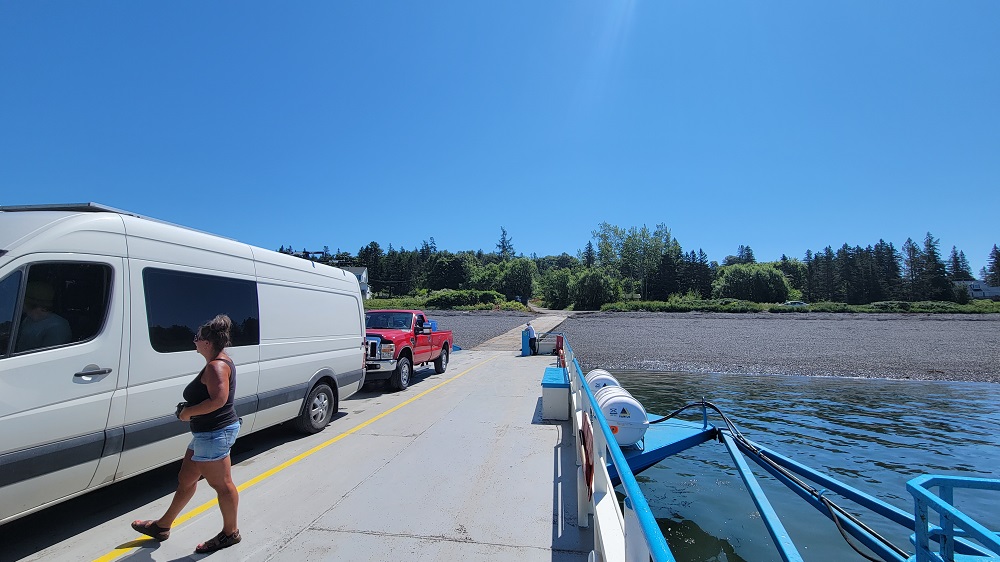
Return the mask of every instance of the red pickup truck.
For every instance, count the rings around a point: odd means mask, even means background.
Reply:
[[[432,330],[432,322],[420,310],[373,310],[365,312],[366,334],[366,381],[388,380],[394,389],[403,390],[408,387],[414,366],[433,362],[436,373],[445,373],[453,343],[452,332]]]

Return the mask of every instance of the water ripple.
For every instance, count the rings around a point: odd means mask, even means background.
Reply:
[[[995,478],[1000,477],[1000,420],[995,413],[1000,402],[1000,385],[985,383],[858,379],[838,377],[711,375],[674,372],[621,371],[613,373],[650,413],[662,414],[704,398],[718,405],[748,438],[912,513],[912,498],[905,490],[905,481],[924,473]],[[687,544],[686,528],[700,541],[707,535],[714,537],[710,551],[683,549],[690,557],[678,555],[678,560],[706,560],[723,553],[751,561],[773,559],[774,551],[759,518],[733,518],[734,514],[755,511],[724,446],[707,444],[665,460],[645,474],[643,489],[671,539]],[[760,470],[757,475],[802,552],[825,552],[823,559],[855,559],[830,522]],[[957,494],[958,507],[990,528],[1000,528],[999,497],[986,494]],[[909,551],[908,530],[867,514],[863,519]],[[710,414],[710,422],[721,425],[722,420]],[[700,421],[700,413],[687,418]]]

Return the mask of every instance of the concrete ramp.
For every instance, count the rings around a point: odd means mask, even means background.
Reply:
[[[522,325],[501,335],[491,339],[472,349],[487,351],[513,351],[520,355],[521,347],[521,332],[525,329],[525,325]],[[566,320],[566,316],[554,315],[543,315],[531,319],[532,325],[541,338],[545,332],[551,332],[556,330],[556,328]]]

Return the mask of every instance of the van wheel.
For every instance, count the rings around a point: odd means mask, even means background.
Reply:
[[[449,349],[447,345],[443,346],[440,354],[438,358],[434,361],[435,371],[438,374],[444,373],[447,369],[449,358]]]
[[[397,367],[390,380],[392,387],[397,390],[405,390],[409,384],[412,371],[410,360],[406,357],[401,357],[398,362]]]
[[[323,430],[329,423],[334,413],[338,408],[337,400],[331,388],[325,382],[315,386],[308,396],[303,411],[296,420],[295,428],[304,433],[313,434]]]

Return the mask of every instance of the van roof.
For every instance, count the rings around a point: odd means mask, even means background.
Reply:
[[[119,209],[94,202],[87,202],[83,203],[67,203],[0,206],[0,212],[53,212],[76,213],[82,212],[103,213],[112,213],[129,216],[208,235],[235,241],[234,239],[216,234],[154,218],[129,211]]]
[[[138,214],[110,207],[99,203],[88,202],[86,203],[50,204],[20,205],[8,206],[0,206],[0,211],[9,212],[38,211],[60,211],[83,212],[109,212],[140,217]]]

